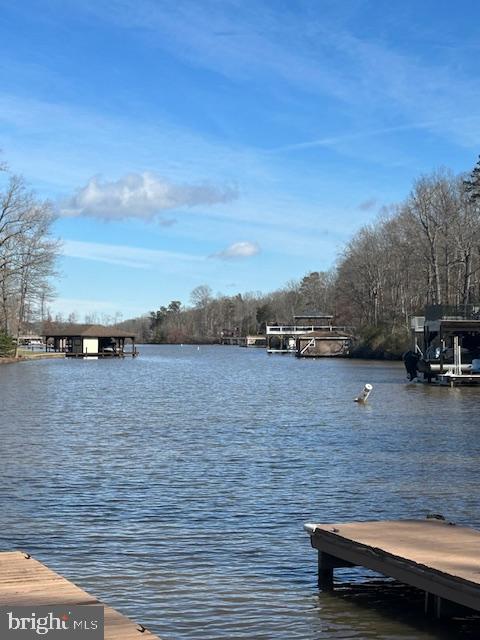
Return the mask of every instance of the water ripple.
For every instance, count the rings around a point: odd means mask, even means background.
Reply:
[[[143,347],[140,359],[120,361],[38,361],[0,368],[0,431],[3,454],[0,458],[0,548],[24,548],[56,570],[161,635],[165,640],[201,638],[310,639],[413,639],[478,637],[478,621],[472,617],[438,628],[423,619],[421,593],[383,580],[374,585],[367,571],[348,569],[340,573],[343,587],[334,596],[316,591],[316,559],[302,530],[303,522],[424,516],[428,511],[441,512],[459,523],[480,527],[478,500],[480,437],[478,429],[478,391],[405,385],[401,364],[330,360],[303,361],[287,357],[267,357],[263,351],[223,347]],[[375,385],[369,406],[359,407],[352,402],[366,381]]]

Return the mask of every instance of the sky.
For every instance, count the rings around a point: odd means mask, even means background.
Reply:
[[[174,299],[188,305],[191,290],[204,283],[222,295],[275,290],[311,271],[331,269],[346,243],[359,228],[374,221],[382,208],[406,198],[415,179],[442,166],[463,173],[472,169],[480,152],[480,75],[478,66],[480,5],[473,0],[404,0],[400,2],[353,0],[81,0],[0,0],[0,149],[11,170],[22,175],[41,198],[52,200],[58,214],[53,233],[63,242],[52,312],[113,314],[119,311],[125,319],[156,309]]]

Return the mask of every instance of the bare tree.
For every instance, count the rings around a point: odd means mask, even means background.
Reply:
[[[1,325],[4,332],[18,337],[26,320],[33,315],[39,307],[43,310],[52,290],[49,279],[54,273],[54,266],[59,244],[50,238],[50,231],[54,216],[50,203],[38,200],[33,192],[28,190],[23,179],[18,176],[12,175],[7,178],[5,187],[0,193],[0,305]]]

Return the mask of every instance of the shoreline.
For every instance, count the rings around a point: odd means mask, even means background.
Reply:
[[[4,365],[17,363],[41,359],[59,358],[63,358],[65,357],[63,353],[46,353],[42,352],[42,353],[23,354],[16,357],[0,357],[0,365]]]
[[[387,352],[379,350],[375,350],[364,348],[357,348],[344,358],[354,360],[391,361],[402,361],[402,355],[397,353]],[[0,357],[0,365],[12,364],[21,362],[41,359],[64,358],[65,353],[45,352],[34,352],[28,353],[24,352],[17,357]],[[239,346],[237,345],[226,345],[216,342],[192,342],[188,343],[166,342],[160,343],[144,343],[151,346],[201,346]]]

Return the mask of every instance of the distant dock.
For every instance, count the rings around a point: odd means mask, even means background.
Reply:
[[[10,606],[71,605],[103,605],[100,601],[28,555],[18,552],[0,552],[0,606]],[[105,640],[138,640],[142,639],[159,640],[159,638],[150,632],[141,625],[137,624],[110,607],[104,605],[105,632],[104,636]]]
[[[306,524],[305,528],[310,535],[312,547],[318,550],[318,573],[320,589],[333,590],[333,570],[338,567],[362,566],[419,589],[425,592],[425,612],[441,617],[443,601],[453,602],[480,612],[480,531],[452,524],[442,520],[428,519],[423,521],[414,520],[342,523],[336,524]]]
[[[294,324],[266,323],[266,338],[267,354],[295,354],[298,358],[340,357],[349,355],[351,345],[353,337],[346,331],[346,327],[333,325],[333,316],[328,314],[315,312],[294,315]]]

